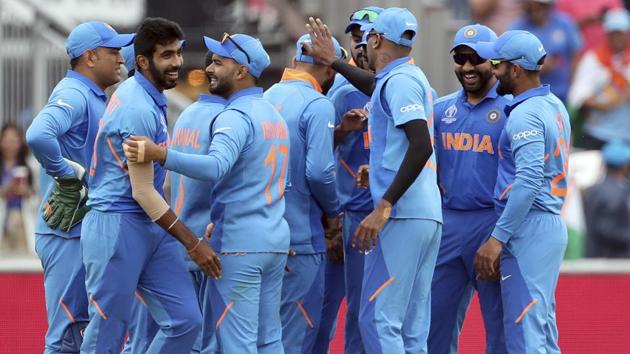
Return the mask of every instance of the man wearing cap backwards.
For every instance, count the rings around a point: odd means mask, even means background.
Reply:
[[[196,102],[186,108],[180,115],[175,124],[169,147],[177,151],[194,154],[207,154],[210,143],[209,131],[211,122],[224,108],[227,102],[224,98],[216,95],[201,93]],[[170,172],[167,177],[167,183],[170,187],[170,204],[181,221],[185,223],[196,236],[203,237],[210,217],[212,186],[211,182],[189,178],[174,172]],[[215,350],[214,345],[214,325],[211,321],[210,304],[210,293],[205,275],[184,249],[180,247],[185,258],[190,278],[193,284],[204,319],[201,332],[193,348],[193,353]],[[144,353],[158,329],[157,325],[149,315],[141,297],[138,294],[133,307],[133,319],[129,329],[130,335],[124,353]],[[205,59],[205,68],[209,68],[212,61],[212,52],[207,52]]]
[[[210,243],[221,256],[222,277],[210,283],[213,320],[221,353],[283,353],[281,324],[279,315],[282,283],[290,241],[289,228],[284,218],[284,191],[289,155],[289,135],[286,123],[272,105],[262,97],[262,89],[255,86],[262,72],[270,63],[269,57],[258,39],[243,34],[225,35],[221,42],[205,37],[205,44],[214,55],[206,71],[210,80],[210,93],[227,99],[227,106],[210,124],[210,146],[206,155],[190,154],[159,146],[142,136],[128,140],[127,157],[133,160],[143,157],[145,161],[155,160],[171,171],[196,179],[213,182],[211,217],[214,229]]]
[[[432,150],[433,120],[433,98],[432,90],[423,72],[410,62],[409,54],[418,29],[417,20],[406,8],[389,8],[380,13],[374,24],[361,27],[366,33],[367,58],[370,68],[376,72],[376,81],[371,81],[364,71],[339,62],[331,53],[327,28],[319,21],[310,21],[311,35],[316,37],[309,53],[317,54],[317,58],[339,70],[356,86],[371,95],[368,123],[370,135],[369,185],[375,208],[359,225],[354,236],[353,243],[366,253],[359,322],[364,346],[368,353],[426,353],[430,319],[430,286],[439,246],[441,223],[440,197],[436,179],[435,157]],[[358,70],[364,84],[353,82],[352,73]]]
[[[490,28],[479,24],[464,26],[456,33],[451,51],[454,63],[454,70],[462,88],[435,101],[435,146],[438,163],[438,180],[442,196],[442,209],[444,225],[432,286],[431,324],[428,345],[430,353],[456,353],[464,318],[474,291],[478,290],[486,331],[487,354],[505,352],[501,314],[495,310],[500,306],[497,281],[477,281],[473,262],[475,253],[481,244],[486,241],[497,220],[494,204],[493,194],[497,174],[499,138],[506,121],[503,109],[510,100],[496,93],[498,83],[493,74],[491,62],[479,57],[476,51],[477,43],[481,41],[495,41],[497,36]]]
[[[338,310],[345,293],[347,306],[345,318],[344,345],[346,353],[364,353],[358,322],[364,260],[364,254],[352,246],[352,237],[359,223],[374,209],[369,189],[356,187],[355,176],[359,166],[369,164],[369,143],[367,127],[367,114],[363,109],[370,98],[350,84],[342,75],[336,74],[335,83],[343,83],[332,95],[328,94],[335,107],[335,140],[337,164],[337,192],[344,212],[341,237],[327,240],[329,250],[326,264],[324,301],[320,328],[315,350],[322,353],[327,352],[335,331]],[[357,10],[351,15],[346,31],[350,39],[351,63],[364,70],[369,70],[364,50],[366,46],[360,46],[363,34],[361,25],[372,23],[383,9],[378,7],[368,7]]]
[[[482,42],[477,44],[476,52],[483,58],[494,60],[494,72],[499,82],[497,93],[514,95],[514,99],[506,105],[505,110],[508,119],[499,141],[499,163],[495,197],[499,218],[487,241],[480,247],[475,256],[475,267],[481,280],[500,279],[506,343],[509,353],[560,353],[557,342],[558,334],[555,319],[555,292],[561,263],[567,243],[567,229],[559,214],[567,192],[568,159],[571,127],[568,114],[562,102],[550,92],[549,86],[540,84],[540,70],[546,54],[543,44],[532,34],[525,31],[507,31],[495,42]]]
[[[599,258],[630,258],[630,203],[627,203],[630,199],[630,144],[617,140],[605,145],[602,151],[603,159],[606,166],[606,176],[603,180],[587,190],[584,200],[587,231],[587,256]]]
[[[71,68],[54,89],[46,105],[35,118],[26,134],[26,140],[34,154],[48,174],[55,179],[44,196],[36,226],[36,250],[44,269],[44,284],[46,297],[47,317],[49,326],[45,340],[45,353],[78,353],[82,340],[81,332],[88,322],[88,306],[85,288],[85,271],[80,259],[80,246],[81,222],[88,209],[85,205],[86,194],[84,176],[92,155],[92,147],[98,127],[98,121],[102,116],[107,98],[104,89],[121,81],[120,66],[123,62],[119,49],[133,42],[133,34],[119,34],[108,24],[101,22],[85,22],[73,29],[66,42],[66,48]]]
[[[82,353],[110,353],[121,351],[130,315],[130,310],[136,290],[143,299],[160,329],[148,348],[147,353],[189,353],[201,327],[201,315],[194,290],[180,249],[175,239],[183,243],[191,257],[208,276],[220,277],[220,263],[215,253],[183,224],[169,207],[163,197],[163,186],[166,170],[158,164],[124,159],[123,142],[133,135],[146,135],[164,146],[168,139],[166,115],[167,102],[162,90],[174,88],[182,62],[183,33],[177,23],[161,18],[147,18],[140,24],[134,43],[136,58],[136,73],[117,88],[110,100],[100,125],[90,169],[89,191],[91,211],[87,214],[82,231],[82,254],[86,272],[86,284],[90,306],[90,319],[82,347]]]
[[[281,316],[283,331],[284,353],[312,353],[319,329],[324,293],[325,251],[324,230],[327,237],[338,237],[340,222],[340,205],[336,191],[335,164],[333,150],[334,108],[329,99],[322,94],[333,84],[335,72],[332,68],[319,64],[311,57],[302,52],[302,44],[311,40],[307,33],[297,41],[293,67],[285,69],[281,81],[267,90],[264,96],[281,114],[288,126],[291,143],[288,188],[285,196],[286,203],[285,218],[289,225],[291,238],[290,251],[282,285]],[[339,43],[333,37],[336,53],[343,56]]]

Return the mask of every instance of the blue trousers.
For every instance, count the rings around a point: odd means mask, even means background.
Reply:
[[[123,342],[130,320],[131,309],[136,290],[144,300],[151,315],[160,328],[145,353],[190,353],[201,328],[201,314],[193,286],[190,280],[182,254],[176,240],[170,236],[144,214],[104,213],[92,210],[86,216],[83,222],[81,243],[83,259],[86,271],[86,285],[89,301],[90,322],[86,330],[81,353],[119,353],[123,347]]]
[[[329,349],[329,343],[333,339],[336,328],[336,320],[340,304],[345,294],[347,303],[347,309],[345,319],[344,354],[358,354],[365,353],[358,323],[365,256],[358,248],[352,248],[352,238],[359,224],[371,212],[367,211],[345,211],[344,216],[342,233],[344,245],[344,265],[335,265],[326,260],[325,286],[324,302],[319,333],[315,348],[313,353],[327,353]]]
[[[501,258],[501,288],[506,342],[509,353],[560,353],[555,311],[556,306],[555,293],[561,265],[568,239],[566,226],[559,215],[549,213],[533,211],[527,217],[513,236],[509,239]]]
[[[151,343],[159,328],[157,324],[150,315],[144,300],[138,292],[136,292],[136,299],[132,306],[131,320],[128,331],[129,337],[122,354],[140,354],[145,353]],[[199,270],[189,270],[189,274],[199,300],[199,304],[203,317],[202,329],[193,347],[191,353],[211,354],[217,352],[216,344],[216,340],[214,336],[214,327],[210,310],[210,306],[209,291],[207,291],[207,279],[204,273]]]
[[[253,253],[251,254],[221,254],[222,276],[219,280],[209,280],[208,286],[211,294],[212,322],[216,329],[217,342],[221,353],[240,353],[283,354],[282,331],[280,316],[280,304],[283,273],[287,257],[286,253]]]
[[[431,304],[431,284],[440,242],[441,223],[432,220],[420,219],[390,219],[379,234],[376,248],[365,256],[364,276],[359,321],[362,339],[367,353],[427,353],[427,339],[429,332]]]
[[[325,269],[324,254],[300,254],[288,257],[282,285],[282,293],[280,313],[282,322],[282,340],[285,354],[309,353],[313,352],[320,325],[324,293],[324,275]]]
[[[449,209],[443,209],[443,217],[444,223],[441,241],[432,284],[431,326],[428,341],[428,347],[429,353],[444,354],[457,354],[459,336],[473,293],[477,289],[486,331],[486,353],[506,353],[503,333],[499,281],[477,281],[474,266],[474,259],[477,249],[489,238],[498,217],[494,208],[471,211],[461,211]]]
[[[49,234],[36,234],[35,250],[40,259],[44,272],[44,284],[48,326],[45,338],[45,354],[58,354],[64,346],[62,343],[66,333],[71,325],[88,321],[88,300],[85,288],[85,270],[81,261],[80,238],[68,239]],[[79,342],[74,346],[70,343],[66,343],[64,350],[71,351],[73,346],[78,353]]]

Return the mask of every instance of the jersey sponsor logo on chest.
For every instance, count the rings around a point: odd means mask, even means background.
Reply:
[[[457,120],[458,119],[454,116],[457,114],[457,109],[456,105],[453,104],[447,108],[441,121],[445,123],[446,124],[451,124]]]
[[[463,132],[459,133],[443,132],[442,135],[442,145],[445,150],[466,151],[470,151],[482,153],[487,153],[494,156],[494,149],[490,135],[471,134]]]

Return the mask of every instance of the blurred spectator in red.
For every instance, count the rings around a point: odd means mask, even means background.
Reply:
[[[587,234],[587,242],[586,253],[587,257],[622,258],[630,258],[630,145],[621,141],[615,141],[605,145],[602,152],[607,172],[604,180],[587,190],[584,199]]]
[[[565,103],[577,55],[582,45],[580,33],[574,22],[570,17],[555,10],[553,0],[523,0],[523,6],[525,15],[512,24],[511,29],[529,31],[538,37],[544,46],[547,53],[542,70],[541,79],[542,83],[551,85],[551,91]]]
[[[468,0],[472,21],[474,23],[476,22],[488,26],[499,35],[506,31],[511,23],[516,19],[520,17],[522,13],[521,5],[520,4],[521,0]]]
[[[625,9],[615,9],[607,12],[604,17],[604,26],[607,36],[605,41],[597,47],[586,52],[578,64],[568,98],[568,104],[572,107],[579,110],[584,122],[581,146],[588,149],[599,149],[607,142],[615,139],[630,140],[630,13]]]
[[[28,148],[24,140],[23,132],[16,126],[12,124],[5,124],[0,131],[0,230],[2,234],[0,249],[7,251],[27,251],[27,223],[32,222],[34,216],[29,213],[30,209],[27,205],[30,197],[34,195],[33,186],[33,174],[27,164]]]
[[[583,51],[594,48],[598,46],[605,41],[605,32],[602,26],[602,19],[605,12],[610,9],[623,8],[623,2],[620,0],[556,0],[556,9],[567,14],[576,22],[581,31],[582,37],[584,42]]]

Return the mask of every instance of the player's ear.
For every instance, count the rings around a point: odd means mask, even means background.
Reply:
[[[144,72],[146,72],[149,68],[149,60],[146,56],[142,55],[137,55],[136,58],[136,64],[139,69]]]
[[[93,68],[96,66],[96,62],[98,59],[98,57],[95,51],[96,50],[87,50],[83,55],[83,61],[84,59],[86,64],[89,68]]]
[[[248,73],[249,75],[249,70],[247,66],[245,65],[239,65],[236,71],[235,72],[235,79],[238,80],[242,80],[247,77]]]

